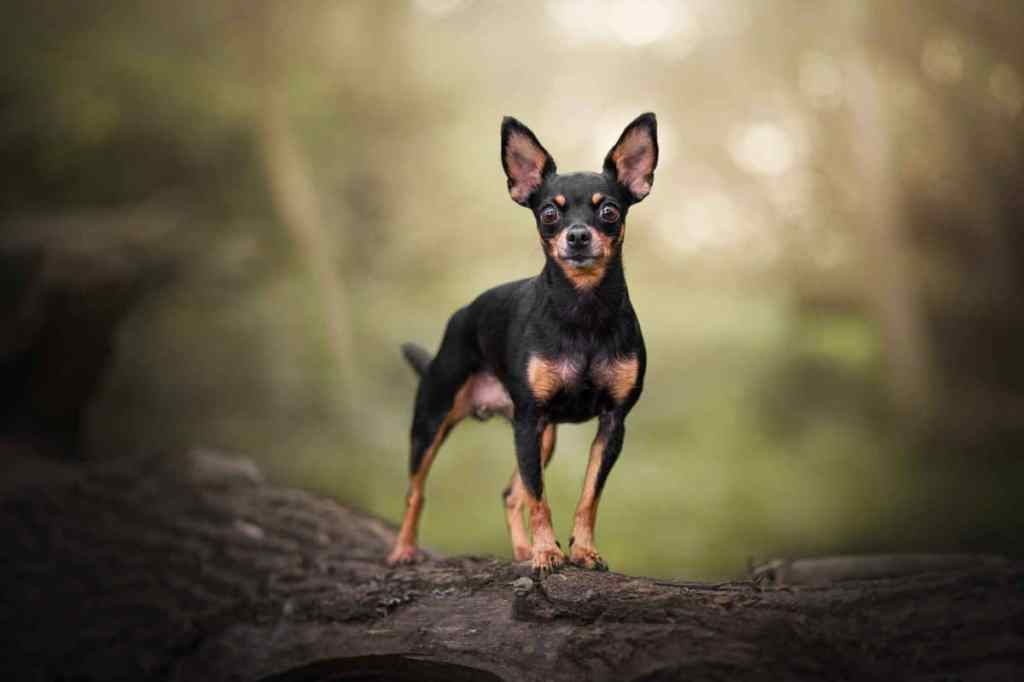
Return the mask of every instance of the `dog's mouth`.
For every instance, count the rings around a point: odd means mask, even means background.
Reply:
[[[568,265],[574,268],[580,269],[584,269],[592,267],[597,264],[598,260],[597,256],[586,254],[560,254],[560,259]]]

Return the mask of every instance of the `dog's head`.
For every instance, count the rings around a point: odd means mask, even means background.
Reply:
[[[624,235],[625,219],[630,206],[642,200],[651,191],[658,155],[655,115],[647,112],[629,124],[605,158],[602,172],[558,174],[554,160],[528,128],[513,117],[505,117],[501,131],[502,162],[512,199],[533,212],[547,258],[555,262],[578,289],[590,288],[602,280],[608,264],[619,254]]]

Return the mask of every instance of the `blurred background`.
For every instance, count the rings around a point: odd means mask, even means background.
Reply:
[[[331,2],[8,0],[0,11],[0,150],[7,170],[0,191],[0,448],[84,461],[211,449],[250,455],[275,481],[311,489],[397,522],[403,507],[414,378],[397,351],[409,339],[435,349],[449,314],[489,286],[539,272],[543,262],[531,217],[508,198],[498,156],[500,116],[513,114],[531,126],[564,170],[595,170],[625,124],[642,111],[657,111],[662,152],[653,193],[630,214],[624,265],[650,353],[645,395],[632,413],[626,445],[602,501],[597,543],[614,570],[701,579],[740,576],[751,559],[863,551],[981,551],[1024,555],[1021,489],[1024,482],[1024,157],[1024,7],[1007,1],[557,0],[509,3],[457,0]],[[429,480],[422,541],[436,551],[510,556],[499,495],[514,465],[511,432],[497,421],[462,424],[445,446]],[[563,425],[547,482],[556,529],[565,543],[594,428]]]

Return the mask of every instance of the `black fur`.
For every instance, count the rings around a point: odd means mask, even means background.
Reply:
[[[554,161],[527,127],[511,117],[502,123],[502,164],[509,178],[509,187],[533,185],[514,175],[522,168],[539,171],[539,185],[520,202],[533,213],[545,255],[545,264],[539,275],[493,287],[450,317],[439,349],[433,360],[425,350],[409,343],[403,346],[405,357],[422,377],[417,391],[411,435],[410,470],[419,471],[424,453],[446,425],[457,392],[474,373],[492,373],[506,389],[515,408],[512,420],[519,471],[529,493],[539,499],[543,491],[540,457],[541,434],[548,423],[582,422],[598,416],[606,445],[596,484],[600,490],[619,454],[625,433],[624,420],[642,393],[646,359],[640,327],[629,298],[622,262],[622,236],[629,207],[644,197],[635,195],[621,178],[610,151],[602,172],[558,174]],[[591,287],[577,287],[566,271],[565,260],[552,254],[552,246],[570,226],[585,226],[615,245],[611,256],[603,261],[603,277]],[[577,363],[580,380],[544,401],[537,400],[528,381],[528,364],[533,356],[553,359],[568,358]],[[595,385],[592,373],[598,362],[634,356],[638,362],[637,380],[627,396],[617,402],[607,389]],[[651,144],[632,151],[657,155],[656,122],[653,113],[638,117],[624,132],[620,144],[632,129]],[[558,222],[546,225],[541,216],[553,206],[558,212]],[[603,209],[608,203],[619,215],[613,222],[601,217],[617,214]],[[517,145],[518,158],[508,159],[510,144]],[[595,207],[591,197],[599,193],[605,198]],[[653,182],[652,164],[644,176]],[[524,163],[522,154],[535,164]],[[555,199],[565,197],[562,207]]]
[[[426,372],[432,359],[431,355],[427,350],[416,344],[412,343],[406,343],[401,345],[401,350],[405,359],[418,375],[422,377]]]

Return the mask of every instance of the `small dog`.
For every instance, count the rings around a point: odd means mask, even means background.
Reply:
[[[546,262],[540,275],[492,288],[450,317],[437,356],[411,343],[401,347],[406,358],[420,376],[411,431],[410,482],[404,519],[388,563],[392,565],[416,560],[418,520],[424,503],[424,481],[443,441],[458,422],[469,415],[483,420],[498,413],[511,421],[518,465],[503,495],[514,556],[518,560],[531,559],[534,570],[544,575],[561,567],[566,559],[557,541],[543,487],[543,471],[555,448],[556,424],[599,418],[570,542],[570,562],[586,568],[608,570],[595,546],[594,531],[599,495],[624,443],[625,419],[641,394],[645,371],[645,348],[638,322],[628,296],[622,262],[625,221],[629,208],[650,193],[658,157],[655,115],[647,112],[630,123],[607,155],[601,173],[557,174],[555,162],[528,127],[508,116],[501,127],[501,159],[512,199],[533,212]],[[532,545],[523,526],[522,509],[527,506]]]

